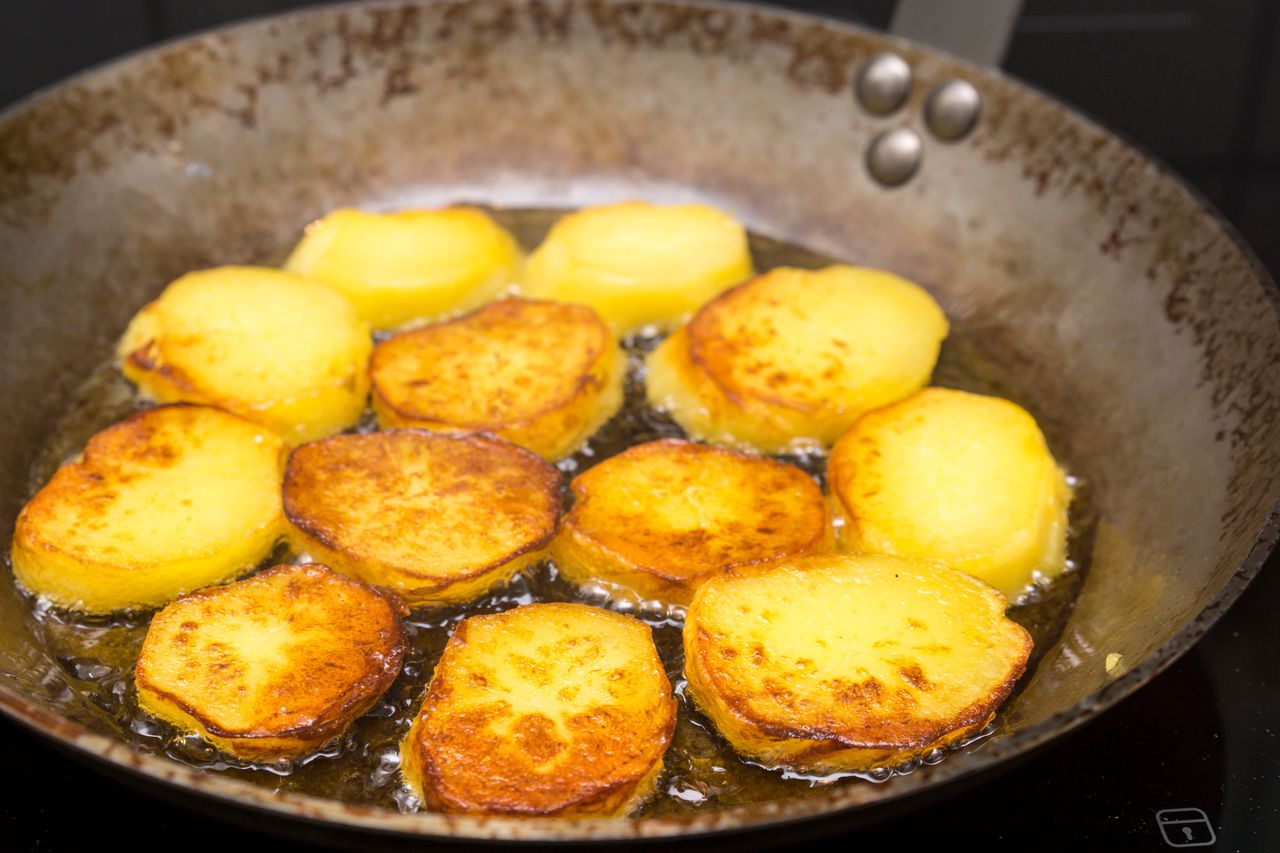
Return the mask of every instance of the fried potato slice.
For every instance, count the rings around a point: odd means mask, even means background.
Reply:
[[[370,362],[373,407],[383,428],[411,426],[437,431],[491,432],[554,461],[575,451],[618,410],[622,401],[626,359],[607,325],[587,306],[512,298],[494,302],[462,317],[398,335],[376,346]]]
[[[370,583],[393,588],[407,604],[418,606],[464,603],[481,595],[542,558],[557,529],[562,505],[562,476],[557,469],[530,452],[496,438],[472,435],[441,435],[406,429],[359,435],[341,435],[298,447],[289,457],[284,480],[283,503],[294,547],[333,568]]]
[[[439,661],[417,717],[401,745],[401,770],[406,781],[431,809],[486,814],[612,817],[625,815],[652,793],[676,724],[676,702],[648,626],[634,619],[580,603],[530,604],[498,614],[468,618],[458,626]]]
[[[576,584],[601,581],[633,592],[640,599],[687,605],[698,585],[730,568],[762,563],[825,549],[831,544],[825,497],[813,479],[797,467],[756,456],[678,440],[661,440],[638,445],[599,464],[574,479],[571,487],[576,501],[552,546],[552,556],[562,574]]]
[[[887,556],[826,554],[790,560],[765,572],[733,573],[707,581],[696,593],[683,630],[688,688],[695,701],[737,751],[770,767],[822,773],[887,767],[978,733],[992,718],[1024,670],[1033,643],[1025,630],[1005,616],[1006,599],[985,583],[941,565]]]
[[[398,676],[406,645],[399,604],[390,596],[318,564],[281,565],[230,585],[204,589],[186,596],[162,609],[150,623],[136,666],[135,679],[140,709],[185,731],[194,733],[224,752],[243,760],[265,762],[308,754],[344,732],[351,722],[369,709]]]
[[[185,592],[235,577],[263,561],[284,534],[280,489],[285,449],[280,439],[266,428],[215,408],[172,404],[139,412],[91,437],[81,458],[62,467],[19,513],[12,543],[12,565],[20,586],[57,606],[90,614],[160,606]]]
[[[284,268],[335,288],[354,303],[362,319],[378,329],[396,328],[416,320],[432,320],[477,306],[493,298],[516,280],[521,260],[520,250],[510,234],[481,211],[463,206],[437,210],[409,210],[381,214],[340,208],[311,224],[286,262]]]
[[[677,323],[717,293],[751,275],[753,269],[745,231],[740,224],[725,213],[701,204],[658,206],[638,201],[588,208],[568,214],[555,225],[543,243],[530,256],[523,275],[523,290],[528,296],[591,305],[623,336],[651,323],[665,326]]]
[[[647,359],[647,392],[651,404],[668,412],[694,438],[773,453],[807,445],[830,446],[862,413],[910,394],[928,381],[949,326],[940,308],[923,288],[885,271],[833,265],[820,271],[778,268],[730,290],[705,305],[688,324],[665,340]]]
[[[171,283],[162,295],[137,313],[117,348],[123,372],[144,395],[161,402],[187,401],[217,406],[268,426],[294,445],[354,426],[363,412],[368,390],[366,367],[372,344],[368,329],[345,299],[327,287],[278,270],[250,267],[222,267],[188,274]]]
[[[1038,576],[1056,577],[1066,564],[1067,514],[1072,494],[1063,471],[1057,466],[1033,417],[1008,400],[941,388],[928,388],[896,404],[864,415],[834,447],[828,461],[828,481],[837,517],[844,519],[839,535],[841,546],[850,550],[917,557],[939,561],[983,579],[1013,600]]]

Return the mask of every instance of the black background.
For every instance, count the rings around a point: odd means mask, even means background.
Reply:
[[[1017,767],[878,825],[851,830],[827,823],[754,838],[757,842],[798,843],[828,835],[853,844],[919,847],[968,842],[1005,849],[1167,850],[1154,815],[1163,808],[1197,807],[1210,815],[1222,850],[1280,850],[1280,632],[1272,616],[1280,604],[1280,566],[1274,558],[1242,598],[1198,646],[1145,688],[1079,732],[1061,739]],[[1264,0],[1026,0],[1003,68],[1118,131],[1170,164],[1232,220],[1274,275],[1280,266],[1280,2]],[[0,797],[0,850],[56,850],[115,842],[141,850],[259,844],[277,827],[253,815],[200,815],[85,769],[6,720],[0,720],[0,759],[9,783]],[[84,68],[164,39],[255,15],[315,4],[299,0],[40,0],[0,0],[0,108]],[[893,0],[776,3],[884,28],[892,16]],[[273,842],[274,849],[303,849],[329,839],[310,837],[304,842]],[[729,843],[742,848],[754,839],[744,836]]]

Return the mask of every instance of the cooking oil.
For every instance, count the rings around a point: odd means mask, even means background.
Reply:
[[[224,756],[206,743],[138,711],[132,671],[150,618],[150,613],[91,617],[57,611],[30,600],[30,615],[35,632],[77,693],[96,707],[95,728],[101,728],[104,715],[118,737],[145,753],[162,754],[191,766],[222,772],[265,787],[414,812],[421,805],[400,779],[398,744],[408,729],[434,667],[454,627],[464,618],[539,601],[578,601],[627,612],[648,623],[680,704],[678,721],[655,796],[642,807],[640,815],[668,815],[765,801],[813,796],[831,785],[876,783],[946,758],[941,749],[898,767],[821,777],[772,771],[739,758],[686,697],[680,631],[684,609],[636,599],[602,583],[579,590],[561,579],[552,563],[542,563],[504,587],[464,606],[417,611],[406,622],[409,647],[401,674],[378,703],[342,736],[307,758],[258,766]],[[34,462],[29,485],[32,494],[64,463],[76,457],[92,434],[146,405],[110,363],[93,373]],[[684,435],[676,423],[647,404],[643,388],[643,358],[662,338],[650,328],[625,340],[629,367],[624,406],[581,450],[558,464],[569,478],[637,443]],[[1088,484],[1076,480],[1071,522],[1069,571],[1028,591],[1010,610],[1010,616],[1029,630],[1036,644],[1024,684],[1040,658],[1061,632],[1084,578],[1092,528]],[[933,383],[1017,399],[998,361],[987,357],[979,343],[954,330],[943,349]],[[817,268],[836,261],[801,248],[753,233],[751,247],[760,271],[783,265]],[[527,250],[537,245],[560,213],[553,210],[490,210]],[[825,454],[808,452],[777,457],[802,468],[823,486]],[[264,565],[304,559],[281,546]],[[364,432],[377,428],[369,413],[355,430]],[[976,737],[998,736],[999,719]],[[75,719],[77,703],[67,702],[67,712]]]

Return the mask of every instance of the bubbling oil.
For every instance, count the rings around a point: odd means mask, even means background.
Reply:
[[[553,564],[543,563],[479,600],[461,606],[415,611],[405,623],[409,646],[400,675],[376,705],[340,737],[306,758],[267,765],[245,763],[220,753],[209,744],[139,711],[132,674],[151,613],[91,617],[61,612],[30,599],[30,616],[36,634],[75,690],[101,713],[92,722],[99,729],[105,716],[118,737],[144,752],[237,777],[265,787],[410,812],[421,807],[400,777],[398,745],[409,728],[437,660],[454,628],[462,619],[540,601],[578,601],[634,615],[649,624],[679,703],[678,721],[655,794],[638,814],[658,816],[815,795],[831,785],[875,783],[945,759],[941,749],[895,768],[822,777],[769,770],[738,757],[686,696],[681,638],[683,608],[642,601],[601,584],[579,589],[560,578]],[[1008,614],[1031,633],[1036,646],[1021,685],[1027,682],[1041,656],[1060,635],[1083,582],[1093,526],[1087,484],[1077,481],[1071,512],[1068,571],[1056,579],[1039,583],[1013,605]],[[94,372],[36,458],[28,489],[33,494],[61,464],[78,455],[91,435],[147,405],[111,363]],[[670,418],[648,406],[643,389],[643,359],[662,339],[649,329],[625,340],[629,364],[623,408],[579,451],[558,464],[569,479],[637,443],[685,435]],[[933,384],[1017,399],[999,362],[987,356],[979,343],[954,330],[943,347]],[[751,234],[751,249],[760,271],[778,266],[821,267],[836,261],[797,246]],[[537,245],[561,211],[490,209],[490,213],[514,234],[526,251]],[[824,486],[825,453],[804,452],[776,457],[801,467]],[[305,559],[282,545],[263,566]],[[363,432],[377,428],[369,413],[355,430]],[[997,722],[969,741],[989,737],[999,730]]]

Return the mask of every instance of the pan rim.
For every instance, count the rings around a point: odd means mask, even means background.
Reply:
[[[675,836],[721,836],[876,808],[880,801],[830,804],[830,795],[777,803],[756,804],[676,817],[574,820],[490,817],[422,812],[406,815],[382,807],[360,806],[303,794],[279,792],[136,751],[133,747],[51,714],[4,684],[0,684],[0,712],[32,731],[95,761],[104,761],[127,774],[204,795],[241,808],[343,828],[399,835],[568,842],[641,840]],[[1068,709],[988,745],[965,762],[942,762],[922,784],[917,773],[899,780],[908,786],[894,799],[904,799],[960,779],[988,772],[1073,730],[1143,686],[1184,654],[1212,627],[1258,573],[1280,539],[1280,500],[1277,496],[1246,555],[1208,603],[1185,627],[1140,663]],[[981,68],[943,52],[853,24],[806,13],[747,2],[713,3],[708,0],[673,0],[680,6],[757,13],[798,23],[850,31],[879,42],[943,58],[969,75],[1031,94],[1060,108],[1089,132],[1114,142],[1188,195],[1207,225],[1216,226],[1242,258],[1271,305],[1273,320],[1280,324],[1280,288],[1232,224],[1207,200],[1164,163],[1128,139],[1037,88],[994,69]],[[353,2],[244,19],[223,26],[159,42],[102,63],[36,92],[0,112],[0,128],[28,109],[84,81],[134,61],[139,56],[170,50],[219,34],[302,18],[374,9],[440,4],[443,0],[380,0],[371,3]],[[627,0],[602,0],[619,6]]]

